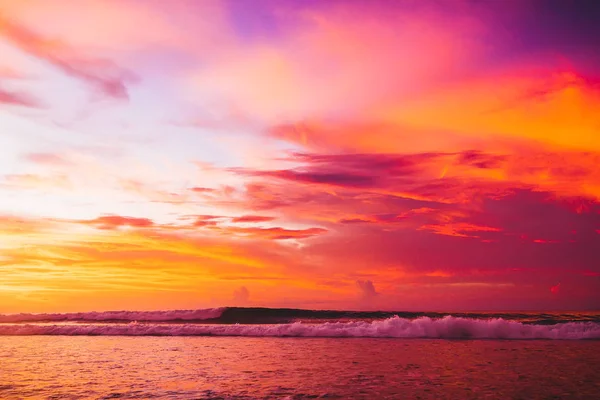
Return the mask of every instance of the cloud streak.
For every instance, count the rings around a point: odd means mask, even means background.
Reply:
[[[39,101],[27,94],[19,92],[9,91],[0,87],[0,104],[25,107],[32,108],[36,108],[40,107]]]
[[[52,65],[71,77],[81,80],[98,90],[102,95],[116,99],[128,99],[129,95],[125,83],[134,79],[133,74],[120,68],[110,60],[89,57],[82,54],[60,41],[47,39],[37,34],[16,22],[11,20],[0,14],[0,34],[16,46],[35,57]]]

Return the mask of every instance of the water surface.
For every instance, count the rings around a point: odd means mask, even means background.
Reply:
[[[547,340],[454,340],[432,339],[243,337],[194,337],[52,336],[0,336],[0,399],[44,398],[59,399],[107,398],[142,399],[297,399],[320,398],[393,399],[404,398],[469,399],[482,398],[501,399],[600,398],[600,341],[590,340],[559,341]]]

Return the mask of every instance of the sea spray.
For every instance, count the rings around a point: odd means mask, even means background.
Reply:
[[[448,316],[436,319],[425,317],[410,319],[395,316],[384,320],[342,322],[308,323],[297,322],[284,324],[199,324],[137,323],[133,324],[103,323],[84,324],[80,323],[46,324],[0,324],[0,335],[13,335],[124,336],[236,336],[259,337],[317,337],[340,338],[346,337],[460,339],[553,339],[557,340],[600,339],[600,322],[573,322],[544,325],[529,324],[497,318],[491,319],[477,319]]]

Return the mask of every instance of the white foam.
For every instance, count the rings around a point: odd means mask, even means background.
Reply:
[[[152,321],[156,322],[179,321],[198,321],[217,318],[221,316],[226,308],[211,308],[209,309],[186,310],[146,311],[117,311],[95,312],[45,314],[12,314],[0,315],[0,323],[21,322],[40,322],[45,321],[52,322],[75,321]]]
[[[365,321],[328,323],[318,324],[297,323],[270,325],[239,325],[158,324],[150,323],[120,324],[60,324],[56,325],[26,324],[0,324],[0,335],[66,335],[149,336],[240,336],[263,337],[358,337],[391,338],[504,339],[600,339],[600,324],[592,322],[574,322],[551,325],[532,325],[501,319],[486,320],[461,318],[448,316],[438,319],[423,317],[412,320],[397,317],[369,322]]]

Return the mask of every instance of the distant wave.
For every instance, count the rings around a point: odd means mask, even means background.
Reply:
[[[212,308],[208,309],[186,310],[150,311],[118,311],[96,312],[68,313],[30,314],[14,314],[0,315],[0,323],[35,322],[106,322],[130,322],[134,321],[155,322],[174,322],[183,321],[187,322],[212,320],[217,319],[223,314],[226,308]]]
[[[118,311],[51,314],[22,314],[0,315],[0,323],[49,322],[146,322],[176,323],[195,322],[229,324],[284,324],[296,322],[347,322],[361,320],[366,321],[387,319],[396,316],[410,320],[425,317],[433,319],[439,319],[449,315],[466,319],[501,319],[521,322],[527,324],[549,325],[572,322],[600,322],[600,312],[558,313],[453,313],[427,312],[357,311],[313,310],[282,308],[258,308],[224,307],[193,310],[146,311]]]
[[[232,324],[167,324],[145,323],[115,324],[98,323],[94,324],[0,324],[0,335],[13,335],[128,336],[236,336],[259,337],[327,337],[332,338],[355,337],[384,338],[432,338],[455,339],[560,339],[564,340],[591,339],[600,339],[600,323],[592,322],[574,322],[545,325],[526,324],[499,318],[485,320],[448,316],[437,319],[421,317],[412,320],[395,316],[384,320],[343,322],[307,323],[297,322],[286,324],[252,325]]]

